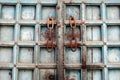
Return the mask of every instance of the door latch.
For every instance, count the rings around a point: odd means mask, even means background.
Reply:
[[[78,44],[77,42],[79,41],[77,40],[79,37],[79,35],[76,29],[76,24],[75,20],[73,16],[70,16],[69,20],[70,28],[70,29],[67,34],[67,38],[70,42],[70,46],[72,51],[75,52],[77,50]]]
[[[46,44],[47,50],[48,52],[52,52],[54,47],[54,31],[55,21],[53,17],[50,17],[47,21],[47,30],[45,32],[45,37],[47,41]]]

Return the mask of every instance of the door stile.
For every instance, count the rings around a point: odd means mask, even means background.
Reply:
[[[64,65],[64,40],[63,40],[64,38],[63,34],[64,36],[64,30],[63,17],[63,12],[64,14],[63,8],[63,4],[62,0],[58,0],[58,5],[56,7],[58,15],[57,22],[57,32],[58,36],[57,34],[58,42],[57,41],[58,50],[58,55],[57,59],[58,57],[57,62],[57,66],[58,76],[58,80],[64,80],[64,68],[63,63]]]

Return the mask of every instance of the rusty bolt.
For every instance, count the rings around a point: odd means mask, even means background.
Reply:
[[[57,27],[60,28],[61,26],[60,22],[59,24],[58,22]]]
[[[105,45],[108,43],[104,42],[102,43]]]
[[[38,45],[38,42],[36,42],[36,45]]]
[[[49,80],[54,80],[55,78],[55,76],[54,75],[50,75],[48,76]]]
[[[56,9],[59,10],[60,8],[59,4],[58,6],[57,4]]]
[[[86,43],[83,42],[83,46],[86,46]]]
[[[36,68],[38,68],[38,65],[35,65]]]
[[[14,64],[14,67],[16,67],[16,64]]]

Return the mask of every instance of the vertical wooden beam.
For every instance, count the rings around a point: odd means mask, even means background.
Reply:
[[[87,80],[87,76],[86,73],[87,75],[86,62],[86,53],[87,53],[86,49],[87,47],[86,46],[82,46],[82,63],[81,76],[82,77],[81,80]],[[85,18],[85,6],[84,2],[82,2],[81,7],[81,18],[83,22],[81,26],[81,27],[82,32],[81,30],[82,34],[81,37],[82,35],[82,41],[83,43],[86,42],[86,27],[84,22]]]
[[[58,76],[58,80],[64,80],[64,69],[63,65],[64,61],[64,43],[63,45],[64,41],[63,43],[64,39],[63,41],[64,37],[63,34],[64,36],[64,23],[63,22],[64,18],[63,20],[64,17],[63,4],[62,0],[58,0],[58,5],[56,7],[58,16],[57,20],[58,18],[57,23],[58,21],[57,26],[57,39],[58,39],[57,43],[58,49],[58,53],[57,66]]]

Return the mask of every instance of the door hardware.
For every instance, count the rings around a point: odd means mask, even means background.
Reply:
[[[72,51],[75,52],[77,50],[78,44],[77,42],[79,41],[77,40],[79,36],[79,35],[76,29],[76,25],[75,18],[72,16],[70,16],[69,20],[70,28],[69,33],[68,31],[67,37],[70,42],[70,46]]]
[[[52,52],[54,47],[54,31],[55,21],[53,17],[50,17],[47,21],[47,30],[45,32],[45,37],[47,41],[46,44],[47,50],[48,52]]]

